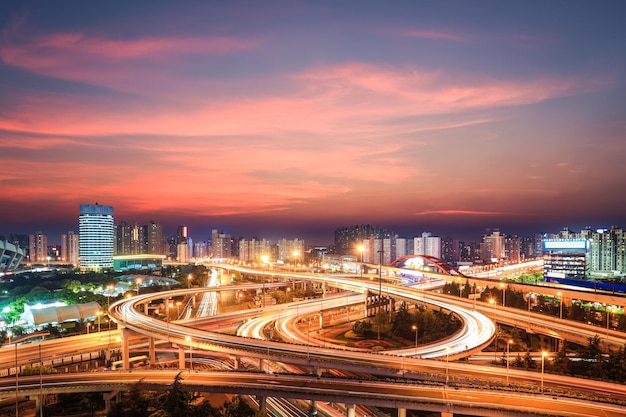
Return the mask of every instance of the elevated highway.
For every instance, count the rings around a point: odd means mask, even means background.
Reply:
[[[535,393],[519,393],[512,391],[488,391],[477,389],[450,388],[445,386],[421,385],[403,381],[374,381],[316,377],[296,375],[272,375],[257,373],[227,372],[181,372],[177,370],[141,371],[133,371],[57,374],[20,378],[20,395],[35,397],[42,395],[77,392],[111,392],[130,390],[139,380],[146,390],[168,390],[176,376],[180,374],[186,389],[198,392],[241,394],[263,397],[279,397],[317,401],[345,403],[354,417],[354,404],[403,410],[409,409],[438,412],[448,416],[460,414],[486,417],[523,416],[592,416],[615,417],[626,415],[626,407],[617,405]],[[0,379],[0,398],[13,398],[15,394],[11,379]]]

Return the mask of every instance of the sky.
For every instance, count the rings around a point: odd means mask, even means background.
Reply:
[[[332,243],[335,228],[365,223],[389,228],[407,237],[427,232],[477,240],[486,228],[499,228],[503,233],[526,235],[570,228],[626,226],[626,1],[298,1],[153,1],[64,2],[8,0],[0,6],[0,234],[44,232],[53,243],[66,231],[78,229],[79,204],[113,205],[116,222],[147,224],[151,220],[163,224],[166,234],[174,234],[176,225],[187,225],[194,240],[207,240],[212,228],[248,238],[302,238],[311,243]]]

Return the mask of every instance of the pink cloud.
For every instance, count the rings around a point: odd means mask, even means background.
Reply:
[[[124,91],[139,91],[142,86],[144,92],[168,82],[173,82],[176,77],[171,74],[172,65],[195,56],[218,55],[240,53],[258,48],[262,41],[258,39],[229,37],[155,37],[135,39],[110,39],[88,35],[84,33],[61,33],[37,37],[20,42],[13,41],[6,33],[0,46],[0,57],[5,64],[37,74],[68,80],[82,82]]]
[[[484,211],[462,210],[432,210],[434,211],[429,211],[415,212],[414,214],[417,216],[442,215],[449,216],[447,215],[456,216],[460,215],[475,216],[484,216],[505,215],[509,215],[513,214],[508,212],[492,211]]]
[[[450,41],[461,42],[468,41],[469,37],[460,35],[455,33],[432,30],[408,29],[401,31],[401,36],[412,38],[416,38],[436,40],[446,40]]]

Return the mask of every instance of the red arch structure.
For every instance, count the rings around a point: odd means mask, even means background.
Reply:
[[[453,266],[441,259],[432,256],[424,255],[408,255],[395,259],[390,265],[391,267],[400,268],[406,268],[406,260],[411,259],[418,258],[423,260],[426,265],[430,265],[434,267],[436,271],[446,275],[452,276],[456,276],[465,277],[457,268]]]

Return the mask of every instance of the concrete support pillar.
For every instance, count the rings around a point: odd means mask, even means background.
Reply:
[[[184,348],[179,345],[178,347],[179,363],[179,369],[185,369],[186,367],[186,363],[185,365],[186,359],[186,357]]]
[[[453,413],[447,412],[441,412],[441,417],[453,417]]]
[[[105,402],[105,410],[108,414],[111,408],[111,400],[114,399],[119,402],[119,397],[120,393],[119,391],[115,391],[113,392],[106,392],[102,394]]]
[[[233,365],[235,370],[238,370],[240,367],[240,358],[238,357],[233,357]]]
[[[130,333],[128,329],[122,327],[121,332],[121,346],[123,366],[122,369],[125,370],[130,370],[129,355],[129,341]]]
[[[148,303],[145,303],[143,304],[144,308],[144,314],[148,315],[149,311],[149,307]]]
[[[266,359],[264,358],[260,358],[259,361],[259,371],[262,372],[264,371],[266,363]]]
[[[346,409],[346,416],[349,417],[356,417],[356,408],[354,404],[347,404],[345,405]]]
[[[155,345],[155,340],[153,337],[149,337],[149,357],[150,365],[151,367],[155,366],[157,362],[156,358]]]
[[[315,400],[311,400],[310,405],[308,412],[308,416],[311,417],[317,417],[318,413],[316,402]]]
[[[259,404],[259,410],[262,411],[266,411],[267,405],[267,398],[264,396],[257,396],[257,400]]]
[[[406,409],[404,408],[398,408],[397,411],[397,417],[406,417]]]
[[[196,296],[194,295],[191,297],[192,301],[192,308],[194,308],[195,310],[196,306]]]

